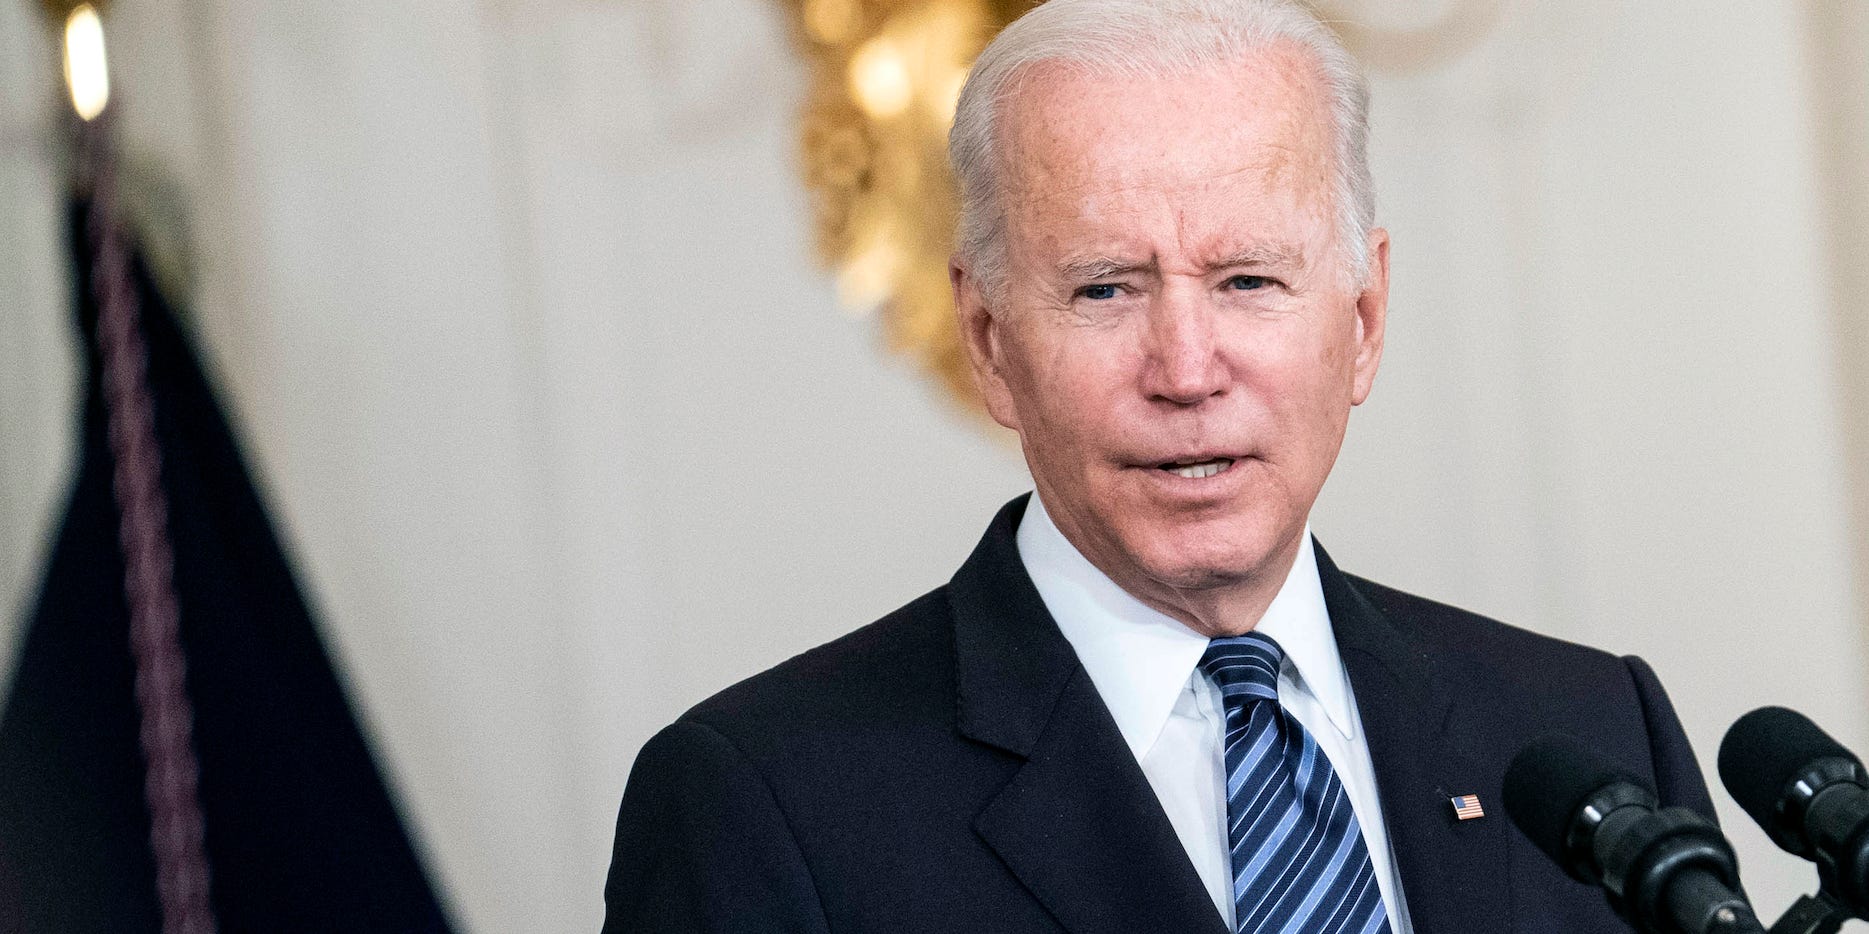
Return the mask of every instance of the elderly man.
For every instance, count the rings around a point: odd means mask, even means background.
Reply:
[[[1644,663],[1545,638],[1343,574],[1310,538],[1306,517],[1338,453],[1351,409],[1369,395],[1384,345],[1389,235],[1373,225],[1362,77],[1334,37],[1296,3],[1267,0],[1051,0],[1009,27],[980,57],[964,91],[949,145],[964,196],[961,242],[951,269],[961,330],[992,417],[1018,433],[1037,493],[1005,506],[952,582],[867,627],[717,694],[662,731],[641,751],[624,796],[608,884],[606,931],[977,932],[1553,932],[1623,931],[1598,893],[1568,879],[1500,816],[1501,777],[1514,751],[1543,732],[1571,732],[1655,783],[1664,801],[1712,812],[1701,774],[1662,689]]]

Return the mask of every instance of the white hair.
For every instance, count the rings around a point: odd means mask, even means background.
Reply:
[[[1000,200],[997,125],[1000,109],[1032,65],[1058,61],[1102,75],[1160,77],[1235,64],[1249,54],[1279,43],[1293,43],[1310,56],[1325,89],[1333,129],[1336,232],[1347,270],[1357,285],[1365,282],[1369,266],[1367,235],[1374,223],[1374,189],[1367,156],[1368,86],[1360,68],[1332,31],[1296,0],[1048,0],[1009,25],[983,50],[966,80],[949,137],[949,157],[962,197],[956,250],[989,295],[1003,287],[1005,277],[1004,212]]]

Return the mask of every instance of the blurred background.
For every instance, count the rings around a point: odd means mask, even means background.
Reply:
[[[595,931],[616,806],[635,750],[654,730],[718,688],[846,631],[945,581],[1001,502],[1029,487],[1016,447],[952,395],[938,326],[923,319],[930,246],[900,224],[952,216],[911,149],[862,169],[894,204],[853,209],[830,156],[839,105],[872,146],[894,112],[863,96],[896,79],[931,108],[951,94],[910,48],[905,69],[861,58],[863,39],[941,3],[744,0],[116,0],[104,17],[127,204],[223,402],[349,697],[448,912],[465,932]],[[1344,0],[1325,4],[1371,69],[1379,217],[1394,234],[1394,291],[1386,364],[1313,517],[1317,534],[1345,569],[1547,633],[1646,657],[1662,675],[1709,771],[1724,727],[1765,702],[1801,708],[1848,745],[1869,753],[1869,545],[1869,102],[1869,5],[1852,1]],[[62,24],[38,0],[0,0],[0,679],[21,645],[73,478],[82,372],[66,238],[70,108],[59,73]],[[1761,912],[1774,915],[1815,880],[1735,808],[1722,812]],[[969,16],[999,7],[955,0]]]

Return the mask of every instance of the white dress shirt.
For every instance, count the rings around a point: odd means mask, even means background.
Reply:
[[[1016,535],[1021,558],[1042,599],[1077,654],[1145,774],[1229,930],[1234,930],[1223,755],[1224,716],[1219,689],[1196,668],[1209,639],[1131,596],[1082,556],[1057,528],[1034,493]],[[1338,654],[1307,526],[1303,546],[1283,586],[1255,628],[1278,642],[1285,654],[1279,678],[1279,702],[1312,734],[1342,781],[1357,816],[1394,934],[1412,934],[1378,798],[1376,781],[1349,680]]]

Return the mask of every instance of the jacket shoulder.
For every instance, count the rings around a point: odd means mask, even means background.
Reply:
[[[1477,661],[1515,668],[1545,664],[1577,664],[1623,668],[1623,659],[1605,650],[1521,628],[1469,610],[1412,594],[1354,575],[1344,575],[1392,622],[1415,629],[1421,636]]]
[[[867,625],[721,690],[684,713],[677,722],[704,723],[749,753],[761,748],[795,747],[799,738],[851,735],[871,726],[901,727],[910,722],[938,719],[951,727],[954,695],[953,628],[946,587],[934,590]]]
[[[1431,658],[1430,667],[1437,682],[1454,692],[1462,708],[1461,718],[1474,725],[1491,724],[1480,732],[1516,738],[1511,748],[1541,732],[1564,733],[1630,751],[1621,756],[1633,767],[1641,764],[1652,736],[1647,712],[1652,703],[1637,680],[1631,660],[1604,650],[1520,628],[1483,615],[1358,578],[1351,578],[1354,587],[1381,611],[1382,615]]]
[[[1713,808],[1690,744],[1663,687],[1642,660],[1526,630],[1476,613],[1353,577],[1351,583],[1395,625],[1411,631],[1438,658],[1439,681],[1456,687],[1463,704],[1459,717],[1478,736],[1509,740],[1495,749],[1505,756],[1541,734],[1560,733],[1579,739],[1653,779],[1665,802],[1690,806],[1711,817]]]

